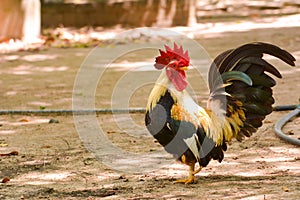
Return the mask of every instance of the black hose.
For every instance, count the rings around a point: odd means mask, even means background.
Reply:
[[[275,130],[276,135],[283,140],[292,144],[300,146],[300,140],[298,139],[293,138],[288,136],[282,132],[282,129],[284,125],[294,117],[300,114],[300,103],[294,110],[277,121],[274,128]]]
[[[94,112],[98,114],[110,114],[115,113],[113,114],[133,113],[144,113],[146,112],[145,108],[129,108],[127,109],[97,109],[91,110],[93,109],[87,110],[77,110],[65,109],[59,110],[61,109],[47,110],[0,110],[0,115],[13,114],[61,114],[87,114],[94,113]],[[295,109],[298,105],[284,105],[280,106],[277,106],[273,107],[273,111],[278,111],[291,110]]]
[[[24,114],[22,115],[31,114],[61,114],[59,115],[66,114],[90,114],[94,113],[101,114],[116,114],[135,113],[145,113],[145,109],[143,108],[129,108],[127,109],[107,109],[81,110],[67,110],[69,109],[63,110],[0,110],[0,115],[13,114]]]
[[[273,107],[273,111],[282,111],[293,110],[297,108],[297,105],[278,105],[280,106],[275,106]]]
[[[101,114],[115,114],[136,113],[145,113],[145,108],[130,108],[126,109],[105,109],[83,110],[67,110],[69,109],[63,110],[0,110],[0,115],[13,114],[46,114],[56,114],[60,115],[65,114],[90,114],[94,113]],[[277,106],[273,107],[274,112],[275,111],[294,110],[276,122],[275,127],[275,132],[278,137],[289,143],[300,146],[300,140],[292,138],[283,133],[282,130],[283,126],[292,118],[300,114],[300,105],[285,105],[281,106]]]

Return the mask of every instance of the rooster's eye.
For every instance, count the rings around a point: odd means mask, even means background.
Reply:
[[[174,63],[169,63],[169,65],[167,66],[174,68],[176,67],[176,64]]]

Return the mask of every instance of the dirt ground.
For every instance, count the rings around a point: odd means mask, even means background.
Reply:
[[[17,150],[18,155],[0,156],[0,180],[6,183],[0,183],[0,199],[183,199],[298,199],[300,195],[300,151],[299,147],[286,143],[275,136],[273,128],[276,121],[289,112],[273,112],[267,118],[259,131],[250,138],[241,143],[234,141],[229,147],[222,163],[212,162],[197,175],[198,180],[196,184],[188,185],[174,184],[173,180],[187,176],[187,167],[175,162],[163,168],[158,167],[151,172],[142,172],[134,174],[124,171],[117,171],[103,164],[86,149],[80,139],[74,124],[73,115],[57,115],[53,114],[45,115],[18,115],[14,114],[0,115],[0,153],[5,154]],[[19,52],[0,55],[1,92],[0,105],[0,110],[43,109],[71,109],[73,89],[75,78],[81,64],[92,48],[65,49],[47,48],[36,52]],[[241,32],[229,32],[199,36],[197,40],[207,51],[212,58],[219,53],[247,42],[259,41],[272,42],[291,52],[298,59],[296,68],[292,68],[281,62],[274,61],[283,75],[274,89],[274,93],[277,105],[297,104],[300,92],[300,28],[296,27],[282,28],[257,29]],[[111,114],[98,114],[97,120],[111,141],[124,150],[134,152],[147,152],[162,149],[150,136],[144,135],[135,137],[118,127]],[[99,84],[96,93],[96,108],[107,108],[110,104],[110,96],[116,82],[127,70],[117,68],[111,70]],[[152,85],[148,85],[137,90],[130,101],[130,105],[136,107],[144,107]],[[300,138],[300,118],[294,118],[283,130],[290,133],[291,137]],[[143,114],[131,114],[132,118],[141,128],[143,123]],[[147,77],[147,72],[137,72],[136,79],[142,79],[143,75]],[[199,101],[205,100],[208,93],[204,92]],[[190,73],[190,82],[196,82],[195,77]],[[58,123],[48,123],[51,118]]]

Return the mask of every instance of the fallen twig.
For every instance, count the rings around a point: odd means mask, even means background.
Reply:
[[[18,151],[13,151],[9,153],[0,154],[0,156],[11,156],[18,155]]]

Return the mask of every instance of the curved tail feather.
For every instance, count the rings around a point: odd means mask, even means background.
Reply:
[[[226,114],[225,118],[230,125],[233,134],[225,134],[228,129],[223,131],[223,137],[227,142],[233,137],[240,141],[245,137],[249,137],[256,131],[258,127],[262,126],[262,121],[266,118],[264,117],[272,112],[272,105],[274,102],[272,87],[276,85],[276,82],[270,75],[280,78],[282,77],[279,71],[272,65],[263,59],[263,54],[268,54],[280,59],[291,66],[295,66],[295,58],[288,52],[274,45],[266,43],[249,43],[234,49],[228,50],[217,56],[210,68],[209,73],[209,79],[210,97],[208,105],[208,110],[213,102],[219,102],[219,108],[226,110]],[[240,119],[244,123],[240,124]],[[220,81],[220,76],[222,81]]]

